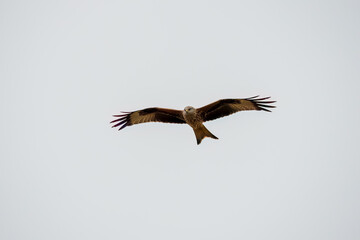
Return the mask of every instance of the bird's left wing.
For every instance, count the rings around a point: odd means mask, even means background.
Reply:
[[[277,102],[275,101],[266,101],[271,97],[259,98],[259,96],[243,99],[222,99],[198,109],[196,110],[201,117],[203,121],[207,121],[212,120],[226,116],[235,113],[239,111],[252,110],[261,110],[271,112],[268,108],[273,108],[276,106],[268,105]]]
[[[180,110],[169,109],[161,108],[148,108],[132,112],[124,112],[124,114],[116,115],[112,115],[118,118],[109,123],[116,123],[111,127],[119,127],[119,130],[131,125],[148,122],[153,122],[176,123],[186,123]]]

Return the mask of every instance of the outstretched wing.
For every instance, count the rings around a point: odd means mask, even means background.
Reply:
[[[118,118],[109,123],[116,123],[111,127],[119,127],[119,130],[131,125],[148,122],[153,122],[176,123],[186,123],[182,115],[182,111],[170,109],[160,108],[148,108],[132,112],[122,112],[125,114],[116,115],[112,115]]]
[[[198,109],[197,110],[198,114],[202,117],[203,121],[207,121],[212,120],[226,116],[235,113],[239,111],[252,110],[261,110],[271,112],[268,108],[275,108],[275,106],[269,105],[277,101],[265,101],[271,97],[257,98],[260,96],[254,96],[254,97],[243,99],[222,99]]]

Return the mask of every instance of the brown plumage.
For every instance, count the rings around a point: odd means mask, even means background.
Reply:
[[[148,108],[132,112],[123,112],[123,114],[113,116],[118,118],[110,122],[115,124],[111,127],[119,127],[119,130],[131,125],[148,122],[181,123],[186,123],[192,127],[196,136],[197,144],[200,144],[202,140],[206,137],[217,139],[203,124],[203,122],[212,120],[233,114],[239,111],[254,110],[271,112],[268,108],[275,108],[275,106],[269,104],[275,103],[277,101],[267,101],[271,97],[259,98],[256,96],[251,98],[241,99],[222,99],[197,109],[190,106],[186,107],[183,111],[163,108]]]

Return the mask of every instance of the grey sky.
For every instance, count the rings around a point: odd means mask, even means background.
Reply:
[[[359,87],[360,73],[360,1],[84,1],[19,1],[0,2],[0,132],[0,240],[31,239],[175,239],[293,239],[360,239],[360,179],[359,175],[360,107]],[[278,101],[275,112],[244,112],[204,124],[220,140],[206,139],[198,147],[191,128],[183,125],[148,123],[127,128],[120,132],[110,128],[111,114],[155,106],[182,109],[188,105],[199,107],[221,98],[244,98],[257,95],[269,96]]]

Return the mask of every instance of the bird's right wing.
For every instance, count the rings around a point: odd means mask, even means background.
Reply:
[[[186,123],[180,110],[167,109],[163,108],[153,108],[148,108],[132,112],[122,112],[125,114],[116,115],[112,115],[118,119],[116,119],[110,122],[116,124],[111,127],[119,127],[119,130],[131,125],[148,122],[153,122],[176,123]]]

